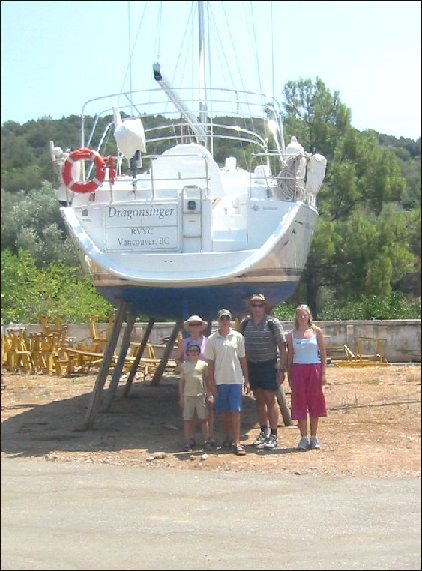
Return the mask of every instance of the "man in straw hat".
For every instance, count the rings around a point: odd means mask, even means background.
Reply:
[[[259,448],[272,449],[276,448],[278,443],[277,438],[278,412],[276,396],[278,390],[284,380],[286,365],[286,342],[283,327],[279,320],[268,314],[269,306],[264,295],[260,293],[252,294],[248,302],[251,314],[241,323],[240,328],[244,336],[249,379],[256,403],[256,409],[261,431],[253,444]],[[280,367],[276,366],[278,353],[280,357]]]

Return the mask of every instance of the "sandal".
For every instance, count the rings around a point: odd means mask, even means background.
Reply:
[[[234,444],[233,447],[234,453],[238,456],[242,456],[246,455],[246,452],[244,447],[240,444]]]

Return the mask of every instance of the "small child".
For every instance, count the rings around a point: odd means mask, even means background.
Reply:
[[[190,343],[187,348],[188,360],[181,364],[181,371],[179,385],[179,403],[183,411],[185,444],[184,451],[191,451],[196,444],[193,434],[193,420],[195,411],[200,422],[204,441],[204,450],[211,450],[211,444],[209,440],[209,431],[207,401],[207,374],[208,366],[206,362],[199,359],[200,347],[196,344]]]

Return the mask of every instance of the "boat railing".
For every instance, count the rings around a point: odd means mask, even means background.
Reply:
[[[252,144],[265,154],[267,147],[267,142],[264,137],[253,131],[237,126],[233,126],[212,122],[205,124],[207,131],[206,139],[211,141],[216,139],[231,140],[237,142],[243,142],[248,144]],[[144,130],[147,138],[147,143],[156,143],[166,141],[173,143],[176,141],[194,140],[198,142],[196,134],[189,130],[185,122],[180,122],[169,125],[158,125]],[[171,129],[173,134],[164,134]]]
[[[146,165],[144,172],[137,176],[134,182],[139,189],[151,192],[151,200],[155,200],[158,191],[164,192],[175,191],[175,198],[186,186],[199,187],[205,198],[211,195],[210,182],[210,176],[207,158],[195,153],[180,155],[173,153],[168,155],[155,155],[157,154],[144,155],[142,158]],[[188,164],[182,164],[180,159],[188,160]]]
[[[269,120],[279,116],[279,103],[264,94],[220,88],[208,88],[207,121],[200,123],[201,113],[198,88],[181,88],[177,90],[184,106],[191,110],[190,115],[198,118],[198,123],[193,124],[205,126],[207,147],[211,149],[213,139],[229,139],[253,145],[258,152],[267,152],[267,134],[266,125]],[[105,141],[104,129],[109,129],[110,123],[106,128],[103,120],[113,116],[113,110],[117,105],[119,110],[132,117],[134,109],[143,122],[148,142],[174,141],[181,138],[187,140],[189,136],[198,143],[198,130],[194,131],[175,105],[167,97],[161,89],[149,89],[145,90],[113,94],[87,101],[82,108],[81,119],[81,147],[86,146],[88,142],[101,153],[100,143]],[[102,110],[95,113],[93,122],[89,119],[88,110],[94,104],[106,104]],[[118,100],[125,99],[124,104],[115,104]],[[93,135],[99,128],[101,135]]]

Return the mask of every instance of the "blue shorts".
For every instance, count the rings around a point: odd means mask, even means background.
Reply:
[[[278,387],[277,380],[277,359],[273,359],[273,360],[261,362],[247,362],[249,380],[252,392],[253,391],[260,389],[271,391],[277,391]]]
[[[215,401],[216,413],[226,412],[241,412],[242,408],[242,404],[243,384],[219,384],[217,387],[217,395]]]

